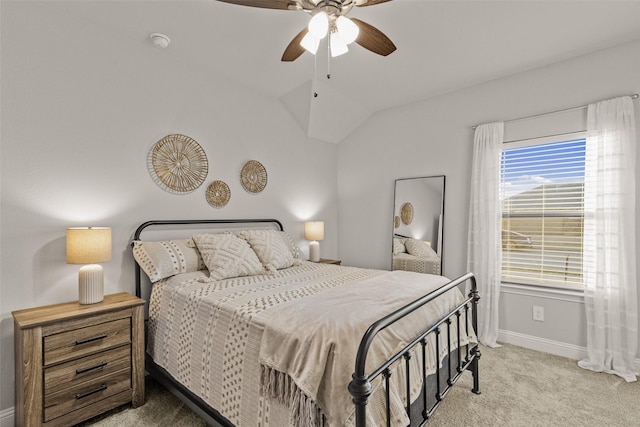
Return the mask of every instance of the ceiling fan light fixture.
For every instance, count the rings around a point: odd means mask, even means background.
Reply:
[[[303,38],[300,43],[301,46],[306,50],[312,54],[315,55],[317,51],[319,46],[320,40],[316,39],[309,31]]]
[[[318,40],[323,39],[327,34],[329,27],[329,19],[327,13],[324,11],[320,11],[313,16],[309,22],[308,27],[309,32]]]
[[[332,57],[336,57],[344,54],[348,52],[348,46],[342,38],[338,33],[332,33],[330,39],[330,48]]]
[[[353,43],[357,38],[359,34],[359,27],[352,21],[344,16],[340,16],[336,19],[336,23],[337,29],[339,34],[342,39],[347,45]]]

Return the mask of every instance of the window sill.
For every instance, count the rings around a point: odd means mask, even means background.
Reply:
[[[502,282],[501,285],[501,293],[505,293],[510,294],[550,299],[566,301],[577,303],[584,303],[584,292],[582,289],[578,290],[551,287],[535,286]]]

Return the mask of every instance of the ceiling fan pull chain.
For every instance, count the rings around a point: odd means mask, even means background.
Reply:
[[[313,86],[313,94],[314,98],[318,97],[317,86],[317,57],[318,56],[314,55],[314,67]]]
[[[327,79],[330,79],[331,77],[330,67],[331,61],[330,47],[330,43],[328,41],[327,44]]]

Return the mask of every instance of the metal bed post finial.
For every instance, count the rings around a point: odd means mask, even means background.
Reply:
[[[372,387],[371,383],[366,375],[362,376],[359,376],[354,373],[348,387],[349,392],[352,396],[352,400],[355,406],[356,427],[366,427],[366,407],[369,395],[372,393]]]

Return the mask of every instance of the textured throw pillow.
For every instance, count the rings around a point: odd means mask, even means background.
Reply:
[[[419,257],[435,258],[437,255],[429,245],[425,242],[421,240],[411,239],[407,239],[405,242],[405,246],[408,253],[411,255]]]
[[[209,271],[211,280],[221,280],[227,278],[260,274],[263,272],[263,267],[255,253],[252,249],[247,241],[233,234],[227,233],[221,233],[217,234],[199,234],[192,236]]]
[[[273,272],[279,269],[291,267],[294,262],[294,258],[292,252],[282,236],[280,231],[274,230],[245,230],[236,234],[248,242],[262,264],[268,271]]]
[[[398,254],[408,252],[406,251],[405,242],[406,238],[394,238],[393,241],[393,254],[396,255]]]
[[[148,242],[134,241],[133,254],[135,259],[142,269],[149,277],[152,282],[178,274],[198,271],[206,268],[205,264],[192,239],[182,239],[178,240]]]
[[[295,260],[302,260],[303,254],[299,247],[295,244],[293,240],[290,236],[286,231],[279,231],[280,234],[282,238],[285,242],[292,254],[294,259],[294,266],[295,264]]]

